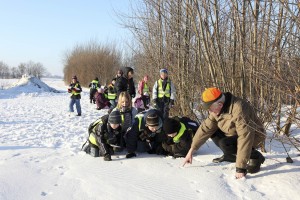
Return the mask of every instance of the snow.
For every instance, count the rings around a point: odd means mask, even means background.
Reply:
[[[198,150],[194,156],[193,164],[182,167],[183,158],[176,159],[156,155],[140,154],[136,157],[131,159],[125,159],[125,151],[113,155],[111,162],[104,161],[103,158],[94,158],[79,150],[87,137],[87,129],[90,123],[102,115],[107,114],[107,110],[96,110],[95,105],[89,103],[88,89],[84,87],[81,103],[83,116],[78,117],[68,112],[69,96],[63,81],[59,79],[42,79],[43,83],[38,86],[30,81],[26,84],[18,84],[4,90],[0,90],[0,200],[7,200],[72,199],[76,200],[109,199],[115,200],[122,199],[165,199],[229,199],[282,199],[293,200],[300,199],[300,193],[298,187],[300,180],[299,166],[300,162],[299,152],[290,146],[285,145],[295,163],[286,163],[286,153],[281,143],[267,141],[266,147],[268,152],[264,154],[266,160],[258,174],[250,174],[245,178],[238,180],[234,178],[235,170],[235,163],[227,163],[215,164],[211,162],[213,158],[219,157],[222,153],[210,140]],[[0,84],[12,85],[15,80],[1,80]],[[60,92],[49,92],[48,86]],[[300,133],[300,130],[294,130],[293,134]]]

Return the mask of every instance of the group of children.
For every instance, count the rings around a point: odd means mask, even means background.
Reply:
[[[150,107],[150,88],[148,84],[148,76],[144,76],[143,80],[138,83],[138,92],[139,96],[135,98],[135,91],[133,81],[133,69],[128,67],[119,73],[119,72],[108,87],[102,88],[97,77],[89,84],[90,92],[90,103],[96,104],[98,110],[105,108],[110,108],[108,114],[101,117],[91,124],[88,129],[89,135],[86,143],[83,145],[82,150],[94,157],[103,157],[105,161],[110,161],[113,154],[127,149],[126,158],[136,157],[138,152],[146,152],[150,154],[166,155],[175,157],[184,157],[191,146],[193,136],[199,126],[197,122],[185,117],[177,117],[169,118],[169,107],[174,105],[175,95],[175,89],[173,84],[168,78],[168,73],[166,69],[160,70],[160,79],[155,82],[153,89],[153,99],[154,107]],[[133,103],[131,99],[136,99]]]
[[[132,99],[128,92],[121,92],[118,99],[118,104],[110,113],[99,118],[89,126],[89,136],[87,141],[82,148],[85,152],[95,157],[103,156],[105,161],[110,161],[112,155],[116,152],[122,151],[126,148],[126,158],[136,157],[138,152],[140,153],[145,152],[152,154],[173,156],[174,158],[183,157],[187,154],[192,142],[192,138],[199,126],[197,122],[185,117],[164,118],[162,113],[158,110],[152,108],[138,113],[138,111],[132,104]]]

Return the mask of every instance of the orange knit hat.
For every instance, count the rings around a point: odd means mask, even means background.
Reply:
[[[217,88],[214,87],[210,88],[206,88],[204,92],[202,94],[202,99],[203,103],[202,105],[205,110],[209,109],[210,106],[215,102],[222,97],[222,92]]]

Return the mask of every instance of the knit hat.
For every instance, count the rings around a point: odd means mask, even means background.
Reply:
[[[77,76],[75,75],[71,78],[73,79],[77,79]]]
[[[181,126],[180,122],[172,118],[167,118],[166,120],[165,118],[163,125],[163,129],[165,133],[165,134],[169,135],[167,134],[178,133],[179,131]]]
[[[146,120],[146,124],[149,126],[159,126],[159,118],[157,114],[154,113],[152,114],[147,115]]]
[[[205,110],[209,109],[211,105],[222,97],[222,92],[217,88],[213,87],[211,88],[206,88],[204,92],[202,94],[202,99],[203,103],[202,105]]]
[[[113,111],[109,114],[108,121],[110,124],[121,124],[122,122],[121,115],[119,111]]]
[[[160,73],[164,73],[168,74],[168,70],[164,68],[160,70]]]

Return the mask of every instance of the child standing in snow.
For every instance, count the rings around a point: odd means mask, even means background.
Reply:
[[[140,95],[143,102],[143,104],[146,110],[147,109],[149,108],[150,98],[150,88],[148,84],[148,75],[145,75],[143,79],[143,80],[140,81],[138,85],[138,92]]]
[[[77,116],[81,116],[81,106],[80,101],[81,97],[80,93],[82,92],[82,89],[80,85],[78,79],[77,81],[77,76],[74,76],[73,75],[71,84],[69,85],[68,92],[69,93],[71,94],[70,98],[71,98],[69,105],[69,110],[70,112],[74,112],[74,104],[76,105],[77,115]]]
[[[175,87],[173,83],[169,78],[167,69],[161,69],[160,72],[160,79],[156,81],[153,87],[152,93],[152,97],[154,105],[154,107],[161,111],[163,113],[163,117],[166,118],[169,116],[169,112],[170,108],[174,106],[176,92]]]

